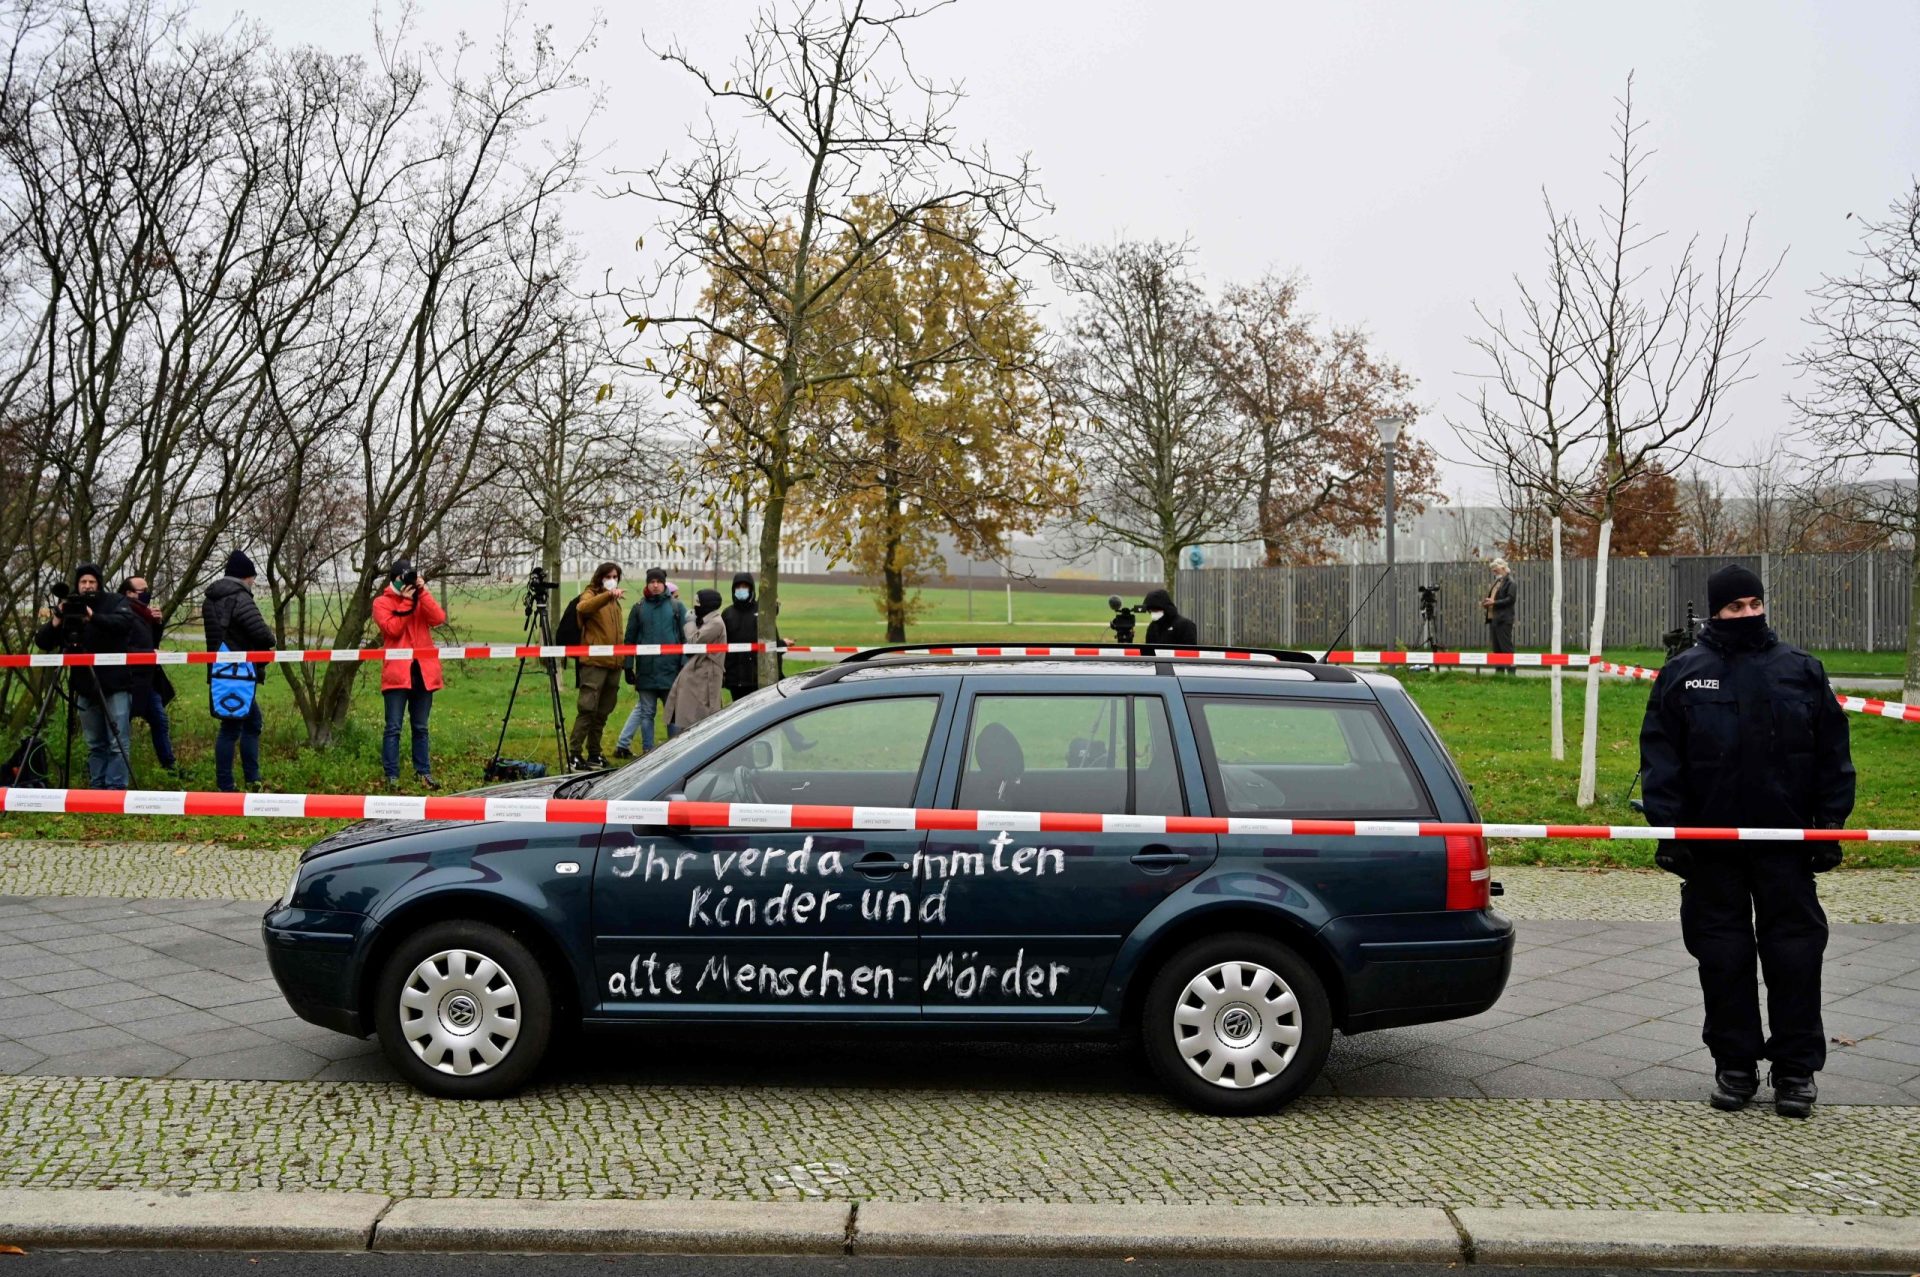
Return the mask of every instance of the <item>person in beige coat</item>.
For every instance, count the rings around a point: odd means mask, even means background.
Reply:
[[[725,652],[713,651],[690,656],[686,661],[668,693],[665,710],[670,738],[722,708],[722,684],[725,668]],[[687,642],[695,644],[726,644],[726,627],[720,615],[722,600],[717,590],[708,588],[699,590],[692,620],[688,627]]]

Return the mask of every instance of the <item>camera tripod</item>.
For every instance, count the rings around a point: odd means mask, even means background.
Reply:
[[[1442,649],[1438,633],[1436,607],[1434,603],[1423,599],[1419,608],[1421,631],[1416,647],[1437,655]]]
[[[51,752],[45,738],[54,703],[62,700],[67,706],[65,744],[62,777],[64,783],[71,784],[72,767],[73,723],[76,692],[63,686],[69,667],[53,667],[41,692],[29,725],[19,744],[0,766],[0,784],[18,788],[47,788],[52,777]],[[123,739],[110,711],[95,668],[82,667],[92,684],[92,701],[98,707],[104,729],[115,751],[125,765],[128,789],[135,785],[129,740]]]
[[[494,754],[486,765],[485,778],[490,781],[512,774],[501,770],[502,751],[518,692],[528,659],[538,659],[545,672],[559,768],[564,771],[569,757],[563,699],[559,678],[560,661],[555,658],[521,658],[517,662],[515,676],[502,720],[501,729]],[[547,581],[543,568],[535,567],[530,573],[523,604],[526,623],[522,645],[552,646],[553,640],[548,597],[559,589],[558,583]]]

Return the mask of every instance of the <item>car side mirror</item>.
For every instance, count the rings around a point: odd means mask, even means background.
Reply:
[[[749,747],[749,764],[753,770],[766,770],[772,768],[775,761],[774,750],[771,742],[762,738],[752,741]]]

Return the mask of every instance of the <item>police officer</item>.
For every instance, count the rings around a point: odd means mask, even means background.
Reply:
[[[1647,816],[1654,825],[1783,828],[1841,828],[1852,809],[1856,789],[1845,715],[1835,700],[1820,661],[1779,639],[1767,623],[1762,581],[1744,566],[1729,563],[1708,580],[1710,616],[1695,645],[1664,665],[1653,687],[1641,733],[1641,766]],[[1813,877],[1840,864],[1839,843],[1670,841],[1659,844],[1657,863],[1682,878],[1681,925],[1686,947],[1698,963],[1705,1006],[1704,1041],[1715,1061],[1712,1107],[1730,1112],[1744,1107],[1758,1093],[1757,1061],[1769,1059],[1777,1114],[1807,1118],[1817,1097],[1814,1076],[1825,1063],[1826,1039],[1821,1016],[1821,963],[1829,932]],[[1764,1036],[1755,977],[1756,954],[1767,986],[1770,1035]]]

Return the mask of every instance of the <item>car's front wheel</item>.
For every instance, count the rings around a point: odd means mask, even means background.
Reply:
[[[387,1059],[413,1085],[432,1094],[457,1098],[492,1098],[513,1092],[531,1077],[545,1053],[554,1027],[550,984],[534,955],[510,933],[488,923],[458,920],[433,924],[396,946],[382,967],[375,996],[378,1036]]]
[[[1321,979],[1297,952],[1275,939],[1254,933],[1234,933],[1196,942],[1175,953],[1157,972],[1142,1006],[1142,1042],[1156,1074],[1173,1097],[1200,1111],[1228,1115],[1270,1113],[1297,1098],[1321,1072],[1332,1041],[1331,1006]]]

